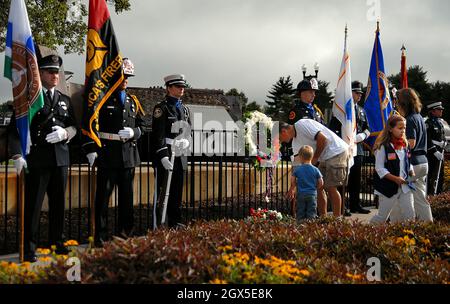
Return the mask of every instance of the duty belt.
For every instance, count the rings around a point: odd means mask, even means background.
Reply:
[[[124,141],[118,134],[102,132],[99,132],[99,137],[102,139],[110,140],[115,141],[119,141],[124,142]]]
[[[432,143],[437,146],[441,148],[444,148],[446,144],[445,141],[439,141],[441,142],[433,140],[432,139]]]

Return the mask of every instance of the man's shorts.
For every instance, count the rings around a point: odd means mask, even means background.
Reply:
[[[321,161],[319,165],[319,169],[323,176],[324,184],[324,188],[337,187],[347,185],[348,179],[348,170],[349,172],[348,163],[349,159],[347,151],[343,153],[338,155],[332,158],[322,162]]]

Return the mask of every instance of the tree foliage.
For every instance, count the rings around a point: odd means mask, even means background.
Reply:
[[[428,81],[427,76],[428,72],[423,69],[423,67],[417,65],[415,66],[409,67],[407,72],[408,76],[408,83],[409,87],[415,89],[418,93],[424,106],[424,110],[422,114],[427,115],[426,107],[425,106],[429,103],[437,101],[441,101],[444,103],[444,107],[450,103],[450,83],[439,81],[433,83]],[[398,89],[400,88],[400,73],[387,77],[394,87]],[[448,111],[447,108],[444,112],[444,117],[443,117],[446,121],[450,121],[450,108]]]
[[[289,112],[292,108],[294,104],[294,95],[296,91],[293,86],[293,83],[289,75],[286,77],[280,77],[278,81],[273,85],[267,96],[270,100],[266,100],[266,114],[274,120],[279,120],[277,121],[285,120]]]
[[[63,46],[65,54],[74,53],[82,54],[85,49],[85,41],[87,30],[86,18],[88,11],[86,4],[81,0],[25,0],[29,17],[32,33],[36,44],[42,45],[55,50],[58,46]],[[6,28],[10,5],[10,0],[0,0],[0,51],[5,50]],[[129,0],[109,0],[107,4],[114,5],[116,13],[130,10],[130,5]]]

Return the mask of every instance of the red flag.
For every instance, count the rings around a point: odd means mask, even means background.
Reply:
[[[402,51],[401,64],[401,88],[404,89],[404,88],[408,88],[408,80],[406,62],[406,49],[404,45],[403,46],[401,50]]]
[[[101,143],[98,134],[98,115],[101,108],[108,98],[114,92],[124,79],[122,67],[123,60],[117,42],[107,6],[106,1],[100,0],[89,0],[89,15],[86,60],[85,99],[82,127],[83,134],[89,137],[101,147]]]

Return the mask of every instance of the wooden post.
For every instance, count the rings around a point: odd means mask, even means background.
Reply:
[[[24,168],[18,176],[19,180],[18,190],[19,192],[19,225],[20,229],[19,240],[19,259],[20,263],[24,263],[24,218],[25,196],[25,188],[24,190],[25,182],[25,168]]]

